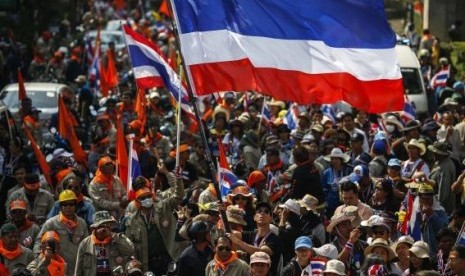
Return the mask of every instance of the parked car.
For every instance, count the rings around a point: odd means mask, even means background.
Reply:
[[[32,102],[32,106],[34,106],[41,110],[40,117],[41,124],[43,128],[44,138],[49,135],[47,127],[52,114],[58,112],[58,96],[62,93],[72,93],[70,88],[64,84],[52,83],[43,83],[32,82],[28,83],[25,83],[25,86],[27,97],[31,98]],[[20,107],[20,103],[18,99],[18,83],[14,83],[4,87],[0,94],[0,98],[9,109],[19,127],[21,124],[18,112]]]

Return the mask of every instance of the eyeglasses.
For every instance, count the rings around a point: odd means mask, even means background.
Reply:
[[[261,214],[270,214],[270,210],[263,208],[259,209],[256,211],[256,213]]]
[[[229,247],[219,246],[218,248],[217,246],[217,250],[218,252],[223,251],[227,251],[225,252],[230,251],[231,251],[231,247]]]
[[[74,206],[77,204],[73,203],[61,203],[60,206],[63,207],[70,206]]]

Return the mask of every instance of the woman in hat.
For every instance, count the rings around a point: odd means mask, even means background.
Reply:
[[[411,139],[408,143],[404,143],[404,145],[407,150],[408,155],[408,159],[402,163],[401,172],[401,176],[406,179],[412,179],[415,172],[421,171],[428,177],[430,173],[430,170],[427,163],[420,157],[426,153],[426,149],[425,145],[416,139]]]
[[[266,276],[270,275],[269,272],[271,265],[271,259],[270,257],[267,253],[259,251],[257,252],[256,252],[250,256],[250,269],[251,267],[250,274],[252,276]]]
[[[409,249],[411,248],[414,243],[414,242],[413,238],[407,235],[408,236],[403,236],[399,237],[399,239],[391,245],[391,248],[396,252],[398,259],[397,263],[395,264],[401,269],[399,270],[404,271],[408,269],[410,265],[409,258],[410,253]]]
[[[232,189],[232,192],[227,196],[228,200],[232,205],[236,205],[240,208],[245,212],[244,218],[247,224],[244,228],[244,230],[250,231],[254,230],[255,226],[254,221],[255,210],[254,203],[254,197],[247,186],[239,185]]]
[[[409,250],[410,255],[409,256],[409,268],[403,273],[406,275],[415,275],[416,272],[424,270],[428,270],[432,269],[431,260],[429,254],[429,248],[428,244],[423,241],[416,241]]]
[[[365,257],[372,253],[376,254],[382,258],[385,264],[386,272],[392,273],[396,275],[400,275],[403,273],[402,272],[393,261],[397,256],[395,252],[389,247],[388,243],[385,239],[379,238],[377,238],[364,251]]]
[[[232,230],[242,232],[243,228],[243,227],[247,226],[247,222],[244,219],[245,213],[243,209],[236,205],[231,205],[227,207],[226,213],[228,221],[229,224]]]
[[[327,215],[331,217],[335,210],[339,205],[339,183],[344,177],[349,175],[352,171],[352,167],[346,163],[348,163],[351,157],[342,152],[341,148],[333,148],[329,155],[325,156],[325,160],[330,162],[330,167],[326,169],[323,173],[322,182],[323,192],[324,190],[327,206]]]

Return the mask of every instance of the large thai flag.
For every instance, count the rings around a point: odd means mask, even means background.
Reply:
[[[430,82],[430,84],[434,89],[440,87],[445,87],[447,84],[447,80],[448,80],[450,76],[450,71],[448,67],[447,69],[443,69],[441,70],[433,76]]]
[[[244,91],[251,90],[272,96],[277,99],[305,104],[316,103],[332,103],[343,100],[355,107],[373,113],[402,110],[404,89],[395,51],[396,37],[387,21],[383,0],[308,0],[304,1],[286,0],[171,0],[180,34],[181,51],[193,81],[194,90],[199,95],[209,94],[219,91]]]
[[[221,196],[224,200],[226,196],[230,191],[233,184],[234,185],[239,179],[230,169],[226,156],[224,147],[220,139],[218,139],[219,156],[218,165],[218,175],[219,189],[221,193]]]
[[[134,31],[128,25],[123,25],[123,28],[127,45],[133,68],[134,75],[137,85],[141,89],[149,89],[155,87],[165,86],[172,94],[176,101],[178,101],[180,92],[182,96],[181,107],[189,116],[194,117],[193,112],[189,104],[189,96],[179,76],[169,64],[159,48],[140,34]]]

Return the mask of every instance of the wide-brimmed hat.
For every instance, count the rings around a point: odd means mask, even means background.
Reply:
[[[239,185],[234,188],[233,189],[230,194],[227,195],[229,201],[232,202],[233,198],[238,195],[241,195],[246,197],[253,198],[254,195],[250,192],[250,189],[246,186]]]
[[[433,144],[428,146],[428,150],[429,150],[434,153],[441,155],[447,156],[450,155],[449,146],[447,142],[445,142],[435,141]]]
[[[334,273],[338,275],[346,275],[345,267],[344,263],[338,260],[331,260],[326,263],[325,270],[324,269],[323,273]]]
[[[299,204],[296,200],[292,199],[288,199],[284,204],[280,204],[279,207],[284,208],[285,208],[298,215],[300,215],[300,206]]]
[[[339,224],[345,221],[349,221],[351,222],[353,227],[357,227],[360,221],[357,219],[359,218],[358,213],[358,208],[355,206],[347,206],[342,210],[343,211],[332,216],[329,224],[326,228],[327,232],[332,233],[335,227]]]
[[[421,127],[421,124],[417,121],[416,120],[412,120],[412,121],[407,122],[405,126],[405,127],[402,128],[402,132],[405,132],[419,128],[418,129],[422,128]]]
[[[404,127],[402,123],[397,117],[393,115],[388,115],[390,116],[387,116],[385,120],[384,119],[385,124],[391,124],[395,125],[398,129],[399,130],[403,130]]]
[[[332,157],[333,158],[340,158],[342,159],[344,163],[346,163],[350,160],[350,156],[344,153],[341,149],[336,147],[337,148],[333,148],[330,154],[324,157],[324,158],[326,161],[330,161]]]
[[[412,146],[418,148],[420,151],[420,155],[424,155],[426,151],[426,149],[425,145],[416,139],[411,139],[408,143],[404,142],[404,145],[406,149],[407,149]]]
[[[398,245],[402,243],[405,243],[409,245],[410,248],[414,243],[415,242],[413,238],[410,236],[406,235],[398,238],[397,241],[392,244],[391,247],[392,250],[396,251]]]
[[[434,195],[434,190],[432,186],[426,183],[423,183],[419,185],[418,190],[418,195]]]
[[[417,257],[420,258],[429,258],[429,246],[426,242],[422,241],[416,241],[409,250],[412,253]]]
[[[97,228],[101,225],[105,223],[109,223],[116,224],[117,222],[114,217],[112,217],[108,211],[99,211],[95,213],[93,219],[94,220],[93,224],[89,227],[93,228]]]
[[[282,101],[278,101],[273,99],[272,101],[267,104],[270,106],[277,106],[281,108],[282,109],[286,108],[285,107],[285,103]]]
[[[391,261],[398,256],[397,255],[389,246],[388,243],[385,239],[381,238],[376,238],[371,244],[371,245],[366,248],[364,252],[365,257],[370,254],[371,254],[374,248],[379,247],[386,249],[388,253],[388,261]]]
[[[361,225],[365,227],[369,227],[371,228],[378,227],[382,227],[386,229],[388,231],[390,231],[390,227],[388,222],[382,217],[378,215],[373,215],[367,220],[365,220],[361,222]]]
[[[236,205],[231,205],[227,207],[226,213],[228,221],[234,223],[239,224],[245,226],[247,225],[247,223],[244,219],[245,212],[239,207]]]
[[[317,209],[318,203],[318,199],[312,195],[306,194],[302,199],[297,201],[300,206],[305,208],[309,211],[311,210],[315,211]]]
[[[422,132],[426,132],[432,130],[438,130],[440,128],[439,124],[435,121],[434,120],[424,124],[422,128]]]

